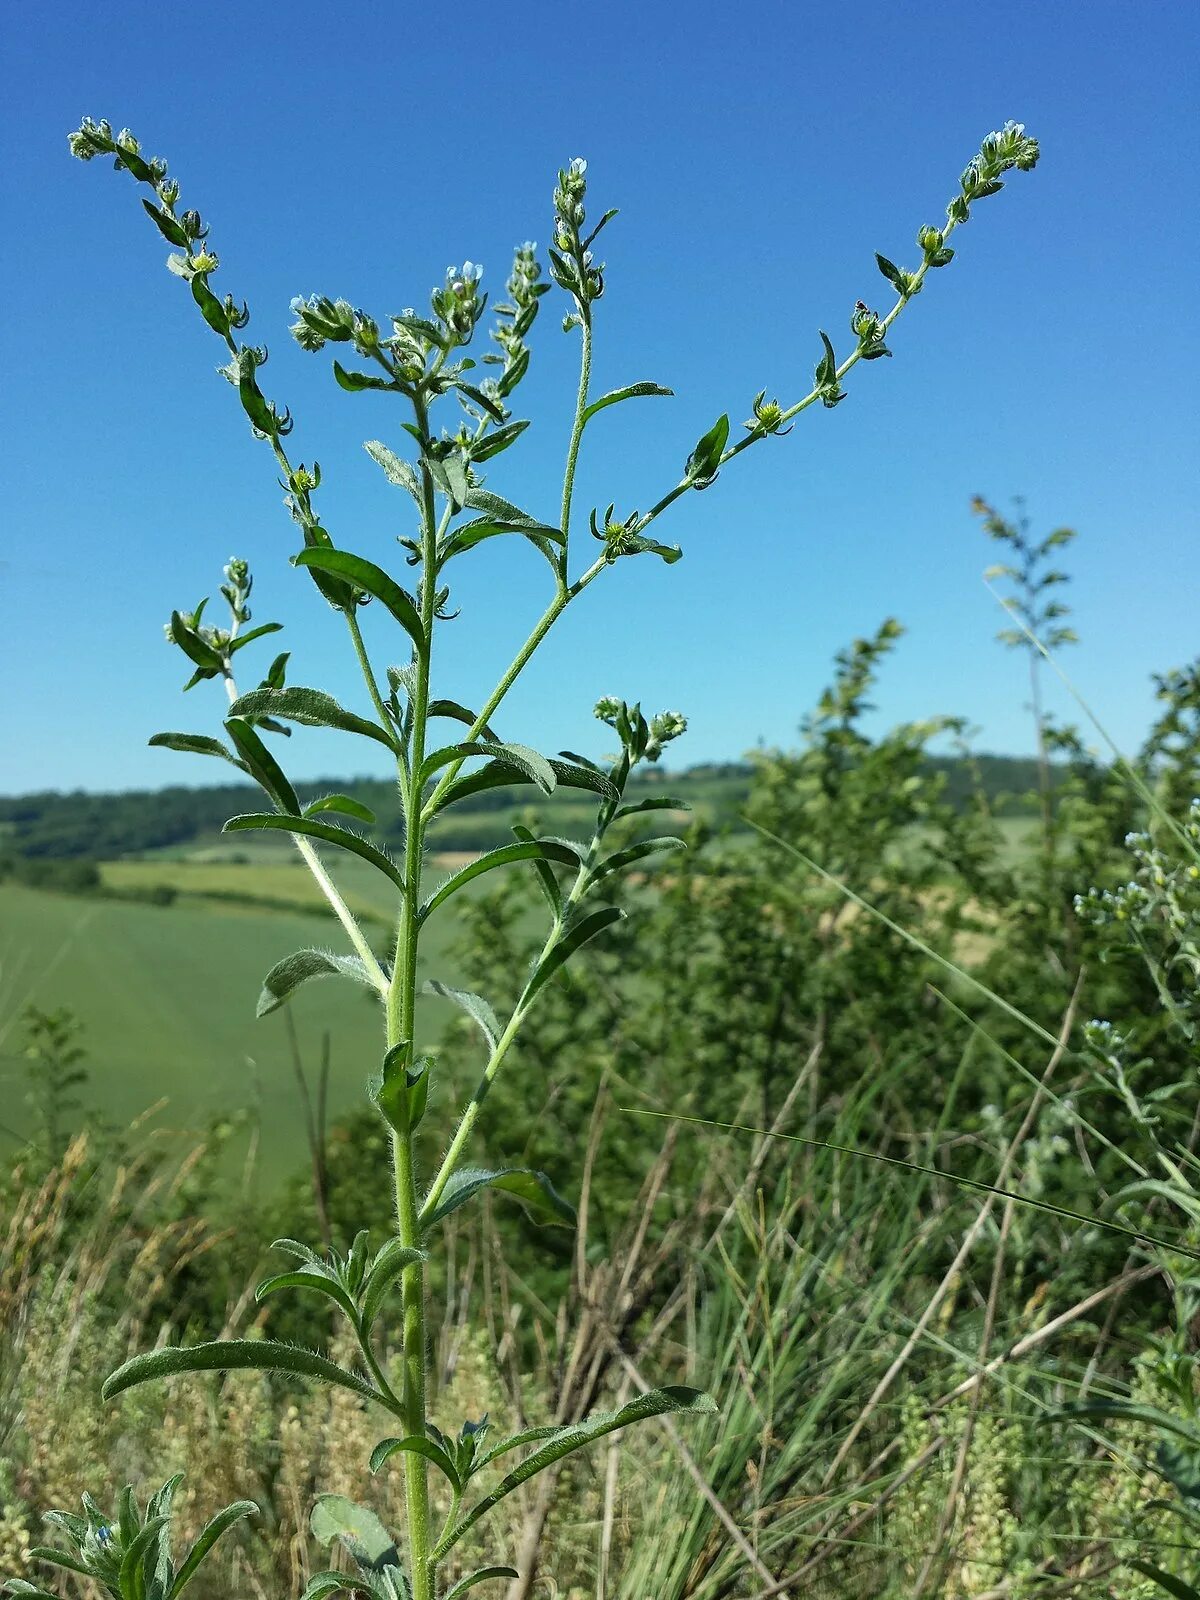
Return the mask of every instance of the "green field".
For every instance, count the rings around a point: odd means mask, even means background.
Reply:
[[[182,896],[170,907],[43,892],[13,885],[0,886],[0,1120],[11,1133],[26,1131],[26,1062],[20,1054],[25,1006],[71,1006],[84,1025],[90,1100],[112,1124],[125,1124],[165,1099],[154,1125],[191,1134],[222,1110],[261,1108],[261,1160],[264,1176],[275,1177],[303,1162],[304,1132],[282,1014],[255,1021],[254,1010],[262,976],[280,958],[303,946],[345,948],[341,931],[331,917],[302,909],[309,895],[306,871],[282,858],[277,863],[203,868],[185,863],[122,863],[106,870],[127,887],[164,875],[173,882],[208,871],[208,888],[285,898],[292,891],[301,899],[295,911]],[[331,1117],[355,1103],[380,1054],[378,1013],[368,997],[349,983],[331,980],[307,987],[293,1001],[295,1021],[310,1069],[316,1064],[323,1029],[332,1036]],[[430,926],[426,974],[453,981],[455,974],[438,959],[454,922],[450,909]],[[384,909],[364,870],[339,875],[350,898]],[[442,1001],[430,1000],[431,1018],[449,1011]]]

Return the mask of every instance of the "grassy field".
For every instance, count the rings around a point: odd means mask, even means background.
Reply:
[[[221,1112],[261,1106],[261,1159],[264,1178],[276,1176],[303,1161],[303,1126],[281,1014],[255,1021],[254,1010],[262,976],[276,960],[303,946],[344,948],[341,931],[330,917],[315,913],[304,869],[279,860],[226,865],[180,862],[119,863],[105,869],[106,880],[127,889],[164,881],[186,891],[171,907],[61,895],[6,884],[0,893],[0,1123],[19,1133],[27,1127],[21,1015],[27,1005],[71,1007],[84,1023],[90,1099],[113,1124],[126,1123],[163,1099],[168,1103],[155,1117],[162,1129],[194,1131]],[[332,980],[308,987],[294,1001],[294,1016],[310,1069],[317,1061],[322,1029],[332,1035],[331,1116],[356,1102],[380,1055],[378,1014],[367,996],[348,983]],[[374,891],[367,867],[339,874],[344,890],[357,904],[383,911],[385,897]],[[455,974],[439,957],[454,914],[451,910],[431,925],[428,975],[453,981]],[[296,900],[292,910],[204,898],[204,890]],[[448,1015],[443,1001],[424,1002]]]

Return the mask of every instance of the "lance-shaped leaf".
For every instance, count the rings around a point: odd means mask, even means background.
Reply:
[[[360,1587],[352,1577],[332,1571],[323,1571],[312,1574],[300,1600],[329,1600],[333,1595],[349,1592],[357,1592]]]
[[[677,836],[669,835],[641,841],[611,854],[590,873],[590,882],[597,883],[613,873],[618,872],[638,861],[665,852],[686,849],[685,841]]]
[[[336,1303],[354,1326],[357,1322],[357,1308],[354,1301],[345,1288],[329,1270],[310,1269],[289,1271],[271,1276],[257,1285],[255,1291],[255,1301],[260,1303],[271,1294],[290,1289],[313,1292]]]
[[[337,793],[318,798],[304,807],[303,815],[307,817],[330,811],[347,815],[369,826],[374,825],[377,820],[375,812],[352,797]]]
[[[250,773],[282,812],[298,812],[300,808],[296,792],[280,767],[250,724],[241,719],[230,717],[225,724],[226,730]]]
[[[455,1465],[446,1451],[431,1439],[418,1436],[410,1436],[402,1438],[394,1437],[381,1441],[371,1453],[369,1464],[371,1473],[377,1473],[393,1455],[405,1453],[418,1454],[437,1466],[456,1491],[461,1492],[463,1484]]]
[[[368,1271],[362,1288],[360,1314],[364,1336],[369,1334],[382,1308],[393,1285],[406,1269],[424,1259],[424,1252],[404,1245],[395,1237],[385,1243],[376,1256]]]
[[[447,537],[439,549],[439,562],[443,563],[492,537],[503,534],[516,534],[526,537],[539,548],[544,555],[550,555],[549,545],[566,543],[560,529],[540,524],[528,525],[497,521],[483,518],[455,529]]]
[[[431,1227],[467,1202],[482,1189],[491,1188],[512,1196],[522,1205],[532,1220],[539,1223],[573,1226],[576,1220],[575,1209],[557,1192],[547,1174],[538,1170],[514,1168],[491,1171],[475,1168],[461,1168],[452,1173],[435,1206],[421,1212],[420,1222],[423,1228]]]
[[[419,652],[425,652],[426,642],[419,613],[411,597],[382,569],[363,558],[342,550],[322,547],[308,547],[292,558],[293,564],[340,578],[379,601],[409,635]]]
[[[194,628],[189,626],[178,611],[172,611],[168,627],[169,637],[196,666],[211,674],[219,673],[223,667],[223,656]]]
[[[498,494],[479,486],[472,486],[464,498],[464,507],[485,513],[491,520],[515,527],[536,528],[544,526],[539,520]]]
[[[228,820],[223,827],[224,832],[266,830],[305,835],[346,850],[369,862],[386,876],[403,892],[405,887],[402,871],[387,855],[348,829],[298,814],[275,813],[238,815]]]
[[[292,721],[304,726],[327,727],[368,737],[394,751],[396,747],[392,735],[375,722],[347,711],[331,696],[319,690],[296,686],[277,689],[269,687],[255,689],[239,697],[231,708],[231,715],[248,719],[266,716]]]
[[[484,1581],[503,1579],[516,1579],[519,1575],[516,1569],[505,1566],[489,1566],[464,1576],[446,1592],[445,1600],[458,1600],[471,1589]]]
[[[715,1403],[705,1393],[682,1386],[672,1386],[648,1392],[615,1411],[596,1414],[582,1422],[555,1430],[545,1443],[505,1476],[495,1490],[475,1504],[439,1544],[438,1555],[445,1554],[483,1516],[509,1494],[549,1466],[597,1439],[633,1423],[658,1416],[676,1414],[710,1415],[718,1411]]]
[[[585,409],[582,419],[585,423],[599,412],[608,407],[636,397],[673,397],[674,390],[649,382],[642,381],[607,393],[592,403]]]
[[[616,907],[604,907],[574,923],[539,965],[526,987],[525,998],[528,1003],[582,945],[625,917],[624,911]]]
[[[243,1518],[258,1514],[259,1508],[256,1503],[245,1499],[234,1503],[220,1511],[207,1523],[190,1548],[166,1596],[166,1600],[174,1600],[194,1575],[209,1552],[226,1531]]]
[[[449,699],[439,698],[430,701],[427,713],[428,717],[439,717],[458,721],[470,728],[474,727],[478,719],[476,714],[458,702]],[[490,743],[499,743],[498,737],[489,726],[485,725],[480,729],[480,737]]]
[[[346,976],[376,992],[376,987],[361,959],[354,956],[345,956],[314,949],[303,949],[281,960],[266,975],[256,1009],[256,1017],[261,1018],[278,1009],[301,984],[314,979],[332,976]]]
[[[440,796],[434,815],[471,796],[498,787],[522,784],[532,781],[525,773],[506,763],[494,761],[478,770],[455,779]],[[569,763],[551,758],[548,763],[559,786],[591,791],[613,801],[618,798],[617,791],[607,776],[593,768],[576,763],[575,757]]]
[[[119,1569],[118,1588],[122,1595],[144,1592],[147,1577],[153,1575],[153,1569],[158,1563],[160,1542],[168,1523],[168,1518],[161,1516],[148,1521],[124,1549]],[[151,1569],[149,1574],[139,1571],[145,1562]],[[153,1554],[154,1561],[146,1561]]]
[[[449,745],[433,752],[427,757],[421,769],[421,784],[426,783],[438,770],[454,761],[482,755],[503,763],[515,769],[525,781],[534,783],[546,794],[551,793],[557,784],[556,774],[551,762],[534,750],[521,744],[503,743],[496,741],[469,741]]]
[[[528,420],[518,420],[493,430],[471,446],[471,459],[475,462],[481,462],[491,458],[509,447],[529,425]]]
[[[419,911],[419,920],[423,921],[452,895],[482,874],[507,865],[535,859],[559,861],[572,866],[577,866],[577,857],[574,851],[552,841],[534,840],[499,847],[483,854],[446,879],[434,893],[424,902]]]
[[[310,1527],[314,1538],[324,1546],[338,1541],[361,1566],[372,1571],[398,1564],[398,1553],[393,1539],[373,1511],[343,1496],[332,1494],[318,1495],[310,1516]]]
[[[709,431],[702,436],[688,458],[685,468],[685,477],[695,488],[706,488],[715,479],[729,435],[730,425],[728,415],[724,413]]]
[[[1163,1591],[1175,1600],[1200,1600],[1200,1589],[1185,1581],[1151,1564],[1138,1559],[1130,1559],[1128,1565],[1157,1584]]]
[[[224,338],[230,333],[230,320],[223,304],[211,290],[207,282],[207,274],[194,273],[190,280],[190,286],[193,298],[206,322],[220,337]]]
[[[57,1566],[89,1578],[92,1576],[87,1566],[75,1556],[56,1547],[37,1546],[24,1551],[24,1560],[31,1562],[37,1562]],[[21,1584],[20,1580],[9,1580],[9,1590],[14,1593],[35,1594],[43,1594],[42,1590],[36,1590],[30,1585]]]
[[[107,1400],[145,1382],[170,1378],[185,1373],[240,1370],[276,1371],[314,1379],[348,1389],[366,1399],[382,1401],[372,1386],[354,1373],[305,1348],[275,1341],[257,1340],[216,1340],[188,1347],[167,1347],[136,1355],[110,1375],[102,1387],[102,1397]]]
[[[396,486],[406,489],[419,506],[422,502],[420,480],[413,466],[407,461],[399,457],[389,448],[380,441],[371,440],[364,442],[364,449],[382,469],[389,481]]]
[[[563,899],[558,880],[551,865],[543,860],[535,860],[534,866],[543,892],[550,906],[552,914],[557,920],[562,914]],[[530,842],[534,837],[530,830],[519,824],[513,824],[512,831],[519,841]]]
[[[614,815],[613,822],[638,814],[656,811],[671,810],[689,812],[691,807],[688,801],[676,797],[664,796],[657,796],[620,806]]]
[[[451,987],[437,980],[431,979],[424,984],[424,992],[449,1000],[459,1007],[473,1020],[483,1033],[491,1050],[495,1048],[500,1032],[500,1026],[492,1006],[480,996],[471,992]]]
[[[359,392],[366,390],[393,391],[397,387],[395,383],[381,377],[343,368],[336,358],[333,362],[334,375],[339,386],[348,392]]]
[[[269,622],[252,629],[244,634],[240,634],[232,640],[229,646],[229,654],[234,655],[245,646],[260,638],[282,630],[282,624],[275,622]]]
[[[249,773],[249,767],[235,756],[218,740],[209,736],[175,732],[162,732],[152,736],[148,741],[149,747],[160,747],[183,753],[191,753],[219,757],[231,763],[244,772]]]

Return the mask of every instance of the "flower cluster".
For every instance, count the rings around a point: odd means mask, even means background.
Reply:
[[[631,706],[616,696],[603,696],[595,704],[594,715],[617,732],[632,763],[642,759],[654,762],[658,760],[667,744],[680,737],[687,731],[687,719],[681,712],[670,710],[659,713],[647,721],[637,704]]]
[[[370,358],[380,346],[379,327],[372,318],[343,299],[334,300],[314,294],[307,297],[295,297],[291,302],[291,309],[298,319],[289,330],[303,349],[312,352],[320,351],[327,342],[351,342],[360,355]]]
[[[553,199],[555,216],[553,248],[549,251],[553,279],[576,299],[578,310],[563,320],[565,330],[588,319],[590,304],[602,296],[604,289],[604,263],[595,260],[591,247],[599,232],[616,214],[615,210],[607,211],[586,237],[582,231],[586,217],[585,202],[587,161],[575,157],[566,169],[560,169]]]
[[[444,286],[433,291],[431,301],[435,315],[445,327],[454,345],[468,343],[487,303],[487,296],[479,291],[483,267],[468,260],[460,267],[448,266]]]
[[[1003,188],[1002,175],[1010,170],[1030,171],[1035,167],[1040,153],[1038,141],[1025,133],[1024,124],[1008,121],[1002,130],[991,132],[982,143],[980,151],[968,164],[960,178],[961,194],[951,201],[946,213],[952,222],[960,223],[968,219],[971,203],[996,193]]]
[[[540,282],[541,268],[536,256],[536,243],[527,241],[516,250],[512,271],[506,285],[509,300],[494,307],[498,322],[490,337],[500,346],[502,354],[490,353],[482,357],[486,364],[503,364],[504,370],[495,385],[497,395],[502,398],[511,393],[528,368],[530,352],[524,341],[537,316],[539,299],[550,290],[550,285]]]

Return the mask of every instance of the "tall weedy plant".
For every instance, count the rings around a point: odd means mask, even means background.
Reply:
[[[622,914],[603,900],[614,875],[681,843],[675,838],[630,838],[625,821],[675,802],[625,796],[631,775],[686,729],[674,711],[647,719],[637,705],[606,696],[594,708],[621,746],[607,768],[569,752],[556,759],[503,739],[492,727],[512,686],[567,607],[617,561],[650,553],[673,563],[682,552],[657,540],[657,521],[688,493],[707,489],[735,456],[779,433],[812,405],[837,406],[852,368],[888,355],[887,333],[931,272],[951,262],[950,236],[1011,169],[1032,169],[1039,147],[1017,123],[989,135],[965,169],[943,225],[922,227],[913,271],[876,257],[896,300],[884,315],[857,301],[849,318],[853,342],[841,359],[823,331],[812,387],[790,405],[757,394],[742,435],[732,442],[729,415],[721,415],[691,451],[678,478],[647,511],[591,510],[588,525],[599,548],[589,565],[578,560],[574,477],[586,429],[610,406],[672,392],[643,381],[594,397],[591,382],[595,314],[606,279],[594,246],[615,211],[588,225],[586,163],[577,159],[557,174],[549,278],[568,297],[563,329],[580,340],[580,370],[559,506],[549,519],[523,509],[483,481],[528,425],[510,407],[531,358],[527,340],[547,291],[532,243],[518,249],[480,373],[469,350],[488,306],[479,267],[467,261],[433,291],[429,316],[408,310],[382,324],[347,302],[318,295],[295,301],[294,336],[307,351],[345,344],[363,366],[332,365],[342,390],[388,392],[400,403],[407,456],[376,440],[365,447],[403,496],[415,532],[401,536],[411,587],[376,562],[336,545],[314,505],[322,474],[288,454],[294,419],[259,387],[267,350],[241,341],[249,311],[211,287],[219,262],[199,212],[179,209],[179,188],[163,161],[144,158],[132,133],[87,120],[69,141],[82,160],[105,154],[144,188],[143,208],[173,251],[167,261],[228,353],[224,368],[254,432],[272,451],[304,546],[293,557],[342,620],[361,671],[370,714],[347,710],[320,689],[287,684],[287,656],[278,656],[259,686],[241,694],[233,681],[236,655],[275,624],[248,629],[250,574],[239,560],[226,567],[227,625],[213,628],[194,613],[173,612],[167,634],[194,667],[190,683],[222,679],[230,700],[224,742],[207,734],[162,733],[151,742],[229,760],[259,783],[271,808],[231,819],[226,828],[290,834],[343,926],[353,954],[300,951],[267,973],[258,1011],[271,1012],[307,980],[337,973],[378,996],[383,1037],[370,1095],[390,1129],[396,1232],[373,1254],[361,1232],[345,1255],[280,1240],[297,1265],[260,1285],[258,1293],[310,1292],[335,1303],[359,1352],[353,1365],[270,1340],[226,1340],[140,1355],[107,1379],[106,1396],[177,1373],[259,1368],[341,1386],[393,1415],[399,1430],[374,1450],[372,1468],[403,1462],[407,1522],[399,1541],[366,1509],[334,1496],[320,1496],[311,1523],[319,1541],[344,1545],[358,1570],[314,1576],[306,1600],[349,1590],[392,1600],[433,1600],[443,1565],[463,1536],[523,1482],[594,1439],[647,1416],[716,1409],[702,1393],[666,1387],[568,1428],[535,1428],[488,1445],[485,1420],[436,1427],[428,1415],[425,1260],[442,1219],[488,1187],[513,1196],[541,1220],[571,1222],[572,1210],[540,1171],[483,1171],[465,1164],[473,1127],[531,1008],[556,973]],[[430,983],[476,1022],[486,1051],[480,1079],[441,1158],[419,1146],[432,1066],[420,1047],[417,970],[421,939],[431,920],[482,874],[522,862],[534,868],[548,904],[548,933],[511,1014],[501,1021],[483,997]],[[514,534],[528,541],[548,568],[549,603],[478,710],[435,695],[433,671],[455,564],[486,538]],[[423,879],[428,825],[470,795],[507,785],[570,786],[596,795],[596,826],[586,842],[533,836],[526,828],[429,889]],[[351,796],[331,795],[304,806],[265,739],[294,724],[337,728],[383,746],[394,761],[406,826],[403,858],[395,861],[352,824],[372,825],[372,815]],[[197,1566],[191,1555],[177,1571],[166,1556],[164,1501],[144,1520],[128,1495],[114,1526],[87,1504],[87,1519],[59,1519],[75,1543],[74,1553],[45,1551],[42,1558],[93,1574],[115,1595],[168,1600]],[[320,848],[350,852],[377,869],[395,893],[396,935],[390,960],[379,959],[325,866]],[[391,614],[408,659],[379,672],[364,643],[358,612],[371,602]],[[400,1358],[393,1366],[381,1345],[380,1314],[399,1292]],[[448,1480],[450,1512],[439,1530],[430,1525],[429,1469]],[[446,1593],[454,1596],[511,1570],[494,1565],[461,1577]],[[484,1492],[475,1487],[495,1463],[522,1451],[519,1463]],[[455,424],[435,428],[434,409],[454,400]]]

